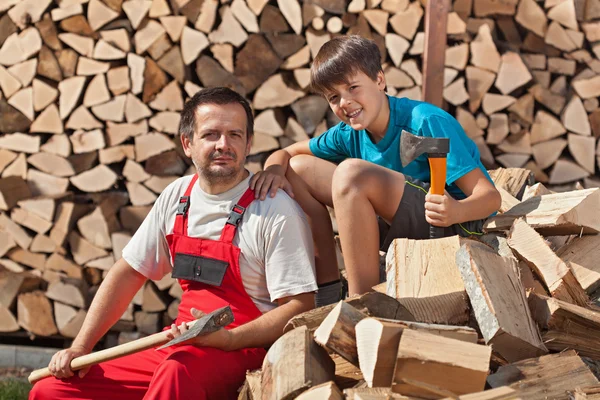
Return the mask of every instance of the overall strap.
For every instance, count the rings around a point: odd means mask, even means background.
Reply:
[[[187,235],[188,227],[188,212],[190,205],[190,197],[192,189],[198,178],[198,174],[194,174],[194,175],[183,196],[179,200],[175,222],[173,232],[174,234],[183,235]]]
[[[254,199],[254,192],[252,189],[248,188],[242,196],[236,205],[234,205],[230,213],[227,221],[224,228],[223,228],[220,240],[224,242],[231,243],[235,235],[237,227],[241,221],[244,213],[247,207],[251,204]]]

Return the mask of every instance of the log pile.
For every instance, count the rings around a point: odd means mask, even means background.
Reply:
[[[249,372],[239,399],[362,399],[468,399],[475,400],[506,399],[594,399],[600,391],[597,366],[600,359],[600,307],[592,301],[600,282],[599,267],[594,258],[600,248],[600,221],[594,217],[600,209],[600,187],[553,194],[540,184],[529,185],[530,170],[500,169],[492,172],[498,186],[515,200],[512,207],[490,219],[480,237],[424,240],[398,239],[393,241],[386,255],[386,281],[382,293],[375,291],[297,316],[289,322],[284,335],[269,349],[261,370]]]
[[[193,172],[180,147],[177,129],[182,104],[200,88],[221,85],[230,87],[249,97],[256,112],[256,133],[247,168],[256,171],[270,151],[316,135],[337,122],[324,99],[308,90],[308,69],[321,44],[338,34],[359,34],[374,39],[380,47],[390,95],[421,99],[424,1],[416,0],[318,0],[302,2],[295,0],[75,0],[0,0],[0,289],[0,332],[71,338],[76,334],[96,289],[165,186],[181,175]],[[520,236],[539,239],[529,227],[537,231],[563,261],[555,270],[542,262],[541,252],[514,247],[522,276],[536,293],[580,306],[586,302],[583,293],[596,290],[599,272],[587,268],[597,246],[593,235],[573,239],[569,236],[597,232],[583,212],[597,196],[583,192],[546,201],[550,211],[556,201],[566,208],[563,214],[548,217],[536,202],[544,195],[582,185],[587,188],[598,186],[596,164],[600,159],[600,112],[598,108],[600,60],[600,7],[595,0],[522,1],[456,0],[448,17],[444,104],[479,146],[485,167],[524,167],[534,172],[536,181],[549,184],[522,191],[529,175],[500,169],[494,177],[503,189],[503,214],[489,226],[489,231],[510,231],[509,240]],[[465,299],[462,276],[455,275],[436,288],[433,281],[419,289],[398,286],[404,306],[380,317],[406,319],[407,315],[428,324],[463,324],[469,321],[470,307]],[[114,329],[113,342],[155,332],[175,315],[181,293],[178,285],[168,277],[143,287]],[[523,339],[520,331],[495,316],[489,320],[500,325],[485,332],[487,336]],[[531,355],[541,346],[530,335],[521,345]],[[453,252],[464,244],[453,238],[446,244]],[[404,248],[421,251],[415,243],[403,243]],[[571,250],[561,248],[568,240]]]

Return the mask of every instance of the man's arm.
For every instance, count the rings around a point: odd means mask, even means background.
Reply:
[[[287,322],[296,315],[314,308],[314,293],[310,292],[278,299],[278,307],[245,324],[230,330],[222,329],[210,334],[192,339],[186,343],[198,346],[214,347],[222,350],[231,351],[244,348],[265,347],[270,346],[283,334],[283,330]],[[179,336],[188,330],[187,324],[183,323],[179,326],[171,325],[171,339]],[[195,318],[199,318],[204,314],[193,308],[191,313]]]
[[[62,350],[54,355],[49,365],[50,370],[55,377],[62,378],[69,377],[73,375],[69,365],[73,358],[90,352],[99,340],[119,319],[123,314],[130,302],[146,280],[144,276],[132,268],[122,257],[113,266],[100,286],[89,309],[81,329],[69,349]]]

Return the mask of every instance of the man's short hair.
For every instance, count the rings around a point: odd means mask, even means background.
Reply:
[[[349,83],[348,79],[359,71],[362,72],[374,81],[377,79],[377,74],[382,71],[381,60],[381,55],[378,47],[375,42],[357,35],[339,36],[330,40],[322,46],[314,60],[311,69],[311,87],[316,93],[324,94],[332,89],[334,85]]]
[[[246,113],[247,121],[246,134],[249,141],[252,137],[254,132],[253,128],[254,122],[253,112],[247,100],[237,92],[225,87],[214,87],[200,90],[190,99],[186,102],[181,113],[178,131],[180,135],[187,137],[192,142],[196,126],[195,114],[198,107],[204,104],[214,104],[218,105],[239,104],[243,107]]]

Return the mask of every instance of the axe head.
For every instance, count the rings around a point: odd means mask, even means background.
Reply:
[[[400,141],[400,156],[403,167],[405,167],[419,156],[425,153],[430,154],[447,154],[449,151],[449,138],[433,138],[418,136],[410,133],[402,129]]]

